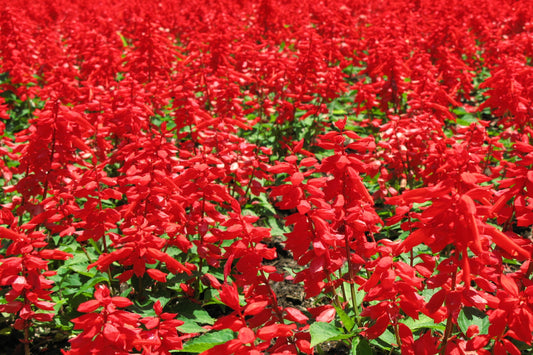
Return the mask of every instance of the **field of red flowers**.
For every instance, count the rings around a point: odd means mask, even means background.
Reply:
[[[0,187],[0,354],[269,354],[533,354],[533,8],[528,0],[323,0],[190,0],[130,1],[0,0]]]

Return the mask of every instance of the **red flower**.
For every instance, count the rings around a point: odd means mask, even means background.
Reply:
[[[127,353],[132,350],[139,338],[141,330],[138,328],[140,316],[136,314],[117,309],[127,307],[133,304],[129,299],[122,297],[111,297],[109,290],[105,285],[97,285],[94,294],[95,299],[79,304],[78,311],[86,314],[72,320],[75,329],[83,329],[82,333],[70,340],[71,345],[71,349],[67,354],[85,354],[89,348],[92,353]],[[96,313],[91,313],[98,310],[100,310]]]

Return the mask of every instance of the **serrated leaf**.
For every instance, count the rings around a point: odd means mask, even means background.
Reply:
[[[203,334],[196,338],[190,340],[185,343],[183,349],[179,350],[179,352],[185,352],[200,353],[204,351],[208,350],[217,345],[223,344],[236,338],[232,330],[226,329],[220,331],[209,333]]]
[[[373,355],[373,352],[367,339],[359,337],[357,337],[352,340],[352,347],[350,353],[350,355]]]
[[[346,334],[332,324],[324,322],[316,322],[310,325],[309,331],[311,336],[311,348],[321,343],[328,341],[340,340],[349,338],[353,336],[352,334]]]
[[[473,307],[464,307],[460,312],[457,321],[459,327],[464,334],[466,334],[468,329],[471,325],[477,325],[479,329],[479,334],[488,334],[488,329],[490,324],[488,316],[484,313],[478,309]]]

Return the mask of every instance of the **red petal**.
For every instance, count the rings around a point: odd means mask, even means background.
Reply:
[[[78,306],[77,310],[79,311],[77,312],[88,313],[92,312],[94,311],[100,307],[101,305],[100,301],[96,300],[89,300],[91,301],[84,302]]]
[[[0,237],[10,239],[14,241],[21,241],[25,239],[25,236],[16,232],[11,230],[4,227],[0,227]]]
[[[147,269],[146,271],[149,276],[153,279],[157,281],[165,283],[167,280],[166,281],[167,274],[157,269]]]
[[[255,302],[248,305],[244,311],[244,314],[247,315],[255,315],[259,313],[264,310],[264,308],[268,305],[268,301],[257,301],[259,302]]]
[[[382,314],[371,327],[367,329],[366,333],[368,338],[370,339],[374,339],[380,336],[386,329],[389,323],[388,316],[387,314]]]
[[[427,240],[432,236],[427,230],[423,229],[418,229],[410,234],[396,249],[395,254],[398,255],[404,252],[410,251],[414,247],[420,244],[425,240]]]
[[[123,297],[112,297],[111,299],[114,305],[115,305],[122,308],[125,307],[127,307],[133,304],[133,302],[127,298]]]
[[[323,322],[331,322],[335,317],[336,311],[334,310],[336,309],[331,306],[332,307],[328,308],[320,313],[316,318],[316,321]]]
[[[299,310],[291,307],[287,307],[285,310],[287,314],[285,317],[286,319],[300,323],[305,324],[308,320],[309,318]]]
[[[107,322],[104,326],[103,334],[105,338],[113,343],[117,342],[118,338],[120,337],[120,333],[118,329],[113,325],[108,323]]]
[[[59,260],[66,260],[72,257],[73,257],[73,255],[69,253],[58,250],[52,249],[53,250],[47,249],[39,251],[39,255],[44,259]]]
[[[158,300],[155,302],[153,307],[157,315],[161,315],[163,311],[163,308],[160,301]]]
[[[486,231],[492,238],[494,243],[498,246],[503,249],[507,252],[515,257],[519,257],[519,254],[525,258],[525,259],[529,259],[531,257],[530,253],[515,243],[512,239],[496,228],[492,226],[487,226]]]
[[[54,318],[54,314],[52,313],[35,313],[32,317],[34,320],[42,322],[49,322]]]
[[[13,290],[17,291],[15,292],[20,292],[28,285],[24,276],[19,276],[13,281],[12,286]]]
[[[516,283],[513,279],[508,276],[502,273],[500,281],[502,285],[503,288],[512,295],[516,297],[518,297],[519,292],[518,287]]]
[[[155,317],[147,317],[142,319],[141,320],[141,321],[145,326],[148,330],[155,328],[160,324],[160,319]]]
[[[54,305],[56,304],[52,302],[42,301],[36,301],[35,300],[34,305],[43,310],[50,310],[50,311],[54,310]]]
[[[21,309],[23,305],[22,302],[18,301],[14,301],[9,303],[0,305],[0,310],[1,312],[10,313],[16,313]]]
[[[470,196],[466,195],[462,195],[459,201],[459,207],[462,213],[471,215],[475,215],[476,213],[476,207],[474,202]]]
[[[290,179],[292,184],[296,186],[299,186],[304,179],[303,173],[297,172],[293,174]]]
[[[240,329],[238,335],[238,339],[244,344],[252,343],[255,339],[255,333],[251,329],[247,327],[244,327]]]
[[[413,347],[414,347],[414,340],[412,332],[408,326],[402,323],[400,323],[398,327],[400,340],[401,340],[401,349],[402,354],[413,355],[415,354]]]
[[[223,284],[219,293],[220,297],[220,300],[225,304],[231,308],[235,310],[240,310],[239,296],[238,293],[236,285],[232,285],[224,284],[224,286]]]

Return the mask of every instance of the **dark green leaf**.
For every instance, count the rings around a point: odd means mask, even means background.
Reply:
[[[179,326],[179,331],[183,333],[189,334],[194,333],[203,333],[207,331],[207,330],[200,326],[199,324],[192,320],[185,317],[179,316],[178,315],[177,319],[183,321],[184,323],[183,325]]]
[[[93,289],[96,284],[101,283],[107,283],[108,279],[105,277],[95,277],[90,280],[90,281],[86,283],[81,287],[80,288],[76,294],[77,295],[79,295],[88,292],[86,293],[92,294],[94,290]]]
[[[190,319],[199,324],[207,324],[211,325],[215,323],[215,319],[210,316],[208,312],[199,305],[191,302],[181,302],[176,309],[177,312],[182,320],[186,319]]]
[[[208,350],[217,345],[225,343],[235,338],[234,334],[230,329],[225,329],[220,331],[209,333],[203,334],[196,338],[190,340],[186,342],[183,348],[178,352],[185,352],[200,353],[204,351]]]
[[[388,329],[386,329],[385,332],[376,339],[372,340],[372,343],[382,349],[387,350],[387,351],[391,349],[391,344],[396,343],[395,335]]]
[[[309,331],[311,336],[311,346],[313,347],[324,342],[329,341],[340,340],[349,338],[353,335],[344,333],[334,325],[330,323],[321,322],[317,322],[310,325]]]
[[[423,314],[421,314],[420,316],[419,314],[419,319],[417,320],[411,318],[407,318],[403,323],[409,327],[412,331],[415,331],[419,329],[434,329],[442,331],[446,330],[445,329],[445,325],[442,323],[436,324],[433,320],[433,319]]]
[[[373,352],[367,339],[359,337],[357,337],[353,339],[352,344],[350,355],[371,355],[374,353]]]
[[[479,329],[480,334],[488,334],[488,329],[490,324],[488,316],[484,313],[478,309],[473,307],[464,307],[460,312],[458,317],[457,322],[461,330],[465,335],[470,325],[477,325]]]

